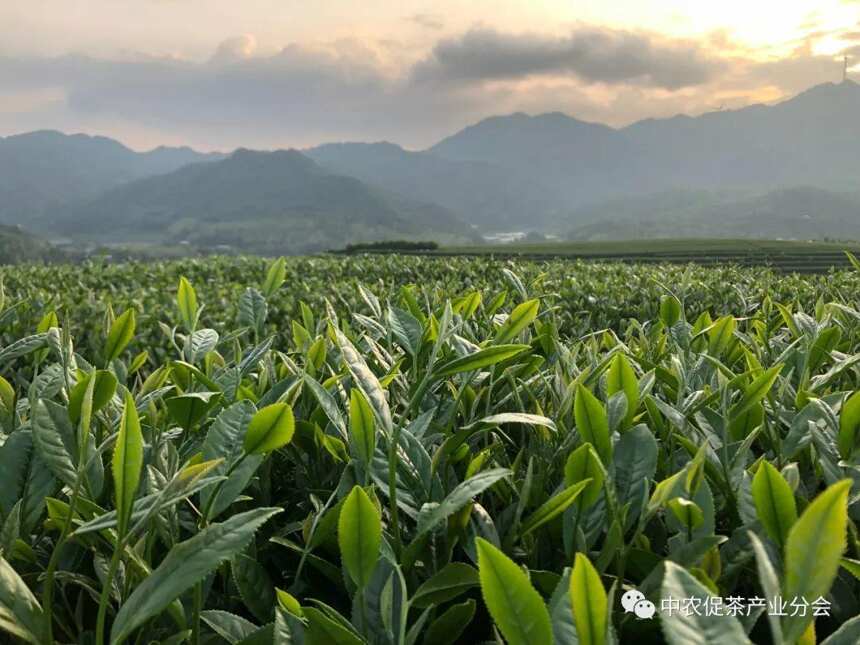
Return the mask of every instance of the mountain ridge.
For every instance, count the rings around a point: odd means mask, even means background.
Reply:
[[[218,159],[221,155],[199,153],[187,147],[174,148],[161,146],[142,153],[136,152],[116,140],[103,136],[83,134],[65,134],[55,130],[39,130],[0,138],[0,223],[19,224],[40,216],[49,208],[90,197],[122,183],[143,177],[168,172],[192,162]]]
[[[142,241],[157,244],[186,242],[207,247],[227,246],[260,252],[313,252],[354,242],[396,238],[419,239],[427,229],[448,240],[470,239],[470,232],[454,215],[438,207],[381,192],[368,186],[356,178],[333,174],[296,149],[266,152],[238,149],[222,160],[189,164],[167,174],[143,178],[114,188],[89,201],[53,210],[40,222],[42,229],[81,239],[109,243]],[[420,215],[429,221],[423,224],[417,221]]]
[[[344,213],[345,203],[335,203],[325,191],[313,194],[279,192],[284,167],[317,185],[332,183],[356,199],[356,209],[371,223],[370,210],[377,209],[376,225],[384,222],[407,235],[474,236],[468,225],[483,233],[532,230],[563,233],[585,223],[578,218],[589,208],[613,218],[614,200],[635,200],[679,190],[724,191],[763,196],[788,187],[810,186],[837,194],[857,190],[860,173],[860,84],[852,82],[823,83],[774,104],[638,121],[621,129],[581,120],[558,111],[532,115],[522,112],[492,116],[465,127],[424,150],[408,150],[390,141],[328,143],[301,151],[253,151],[241,148],[228,155],[161,146],[139,153],[108,137],[45,130],[0,138],[0,223],[40,224],[40,231],[51,235],[75,233],[74,226],[92,220],[91,208],[103,218],[102,226],[89,226],[90,235],[105,236],[101,229],[114,220],[103,206],[113,199],[123,227],[130,210],[179,217],[182,204],[192,204],[193,220],[206,221],[203,204],[221,215],[233,196],[223,191],[228,184],[243,198],[246,213],[277,212],[271,195],[280,195],[291,226],[319,247],[325,240],[345,237],[327,228],[314,239],[313,213]],[[235,177],[223,176],[196,198],[177,189],[175,173],[192,165],[243,160],[268,159],[257,173],[241,172]],[[179,200],[140,207],[117,202],[116,193],[141,202],[136,182],[144,181],[151,198]],[[229,223],[221,221],[211,239],[229,240]],[[266,167],[280,160],[287,164],[272,177]],[[236,221],[236,244],[244,244],[241,221]],[[818,193],[822,208],[832,208],[835,202]],[[342,229],[355,236],[362,232],[343,223]],[[302,205],[289,201],[298,194],[307,195]],[[378,225],[367,235],[387,235]],[[178,175],[190,180],[199,169]],[[302,209],[308,215],[306,222],[297,217]],[[860,216],[854,236],[860,240]],[[223,193],[220,202],[208,196]]]

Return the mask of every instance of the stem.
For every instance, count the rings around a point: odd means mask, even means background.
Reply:
[[[579,547],[578,540],[578,535],[580,520],[582,513],[584,512],[581,506],[577,510],[574,520],[573,530],[572,535],[572,539],[573,553],[577,552]],[[569,560],[571,556],[574,554],[569,554]]]
[[[107,607],[109,600],[112,583],[120,562],[122,550],[124,549],[124,540],[118,539],[110,562],[109,569],[102,590],[100,597],[97,619],[96,636],[96,645],[104,645],[104,631]]]
[[[224,485],[232,474],[244,461],[247,456],[247,454],[243,452],[242,456],[229,468],[224,479],[218,482],[212,493],[207,500],[205,505],[202,509],[201,516],[201,527],[205,527],[208,522],[208,517],[214,503]]]
[[[309,544],[314,536],[320,519],[325,511],[331,506],[335,499],[337,494],[337,488],[331,493],[325,505],[320,513],[316,514],[312,523],[307,543]],[[310,550],[307,546],[303,551],[294,578],[294,587],[299,582],[306,560],[308,554]]]
[[[398,425],[394,429],[389,448],[388,473],[389,494],[391,521],[391,528],[395,539],[394,550],[399,558],[402,548],[401,537],[399,527],[399,517],[397,505],[396,478],[397,456],[397,449],[399,444],[400,428]]]
[[[366,595],[364,590],[358,592],[361,594],[360,607],[362,626],[362,630],[368,630],[368,622],[366,602]]]
[[[54,575],[59,563],[59,557],[68,535],[80,490],[82,472],[79,470],[76,477],[67,515],[62,528],[60,536],[52,552],[46,572],[46,576],[42,596],[42,606],[45,613],[46,623],[46,635],[48,643],[53,643],[53,591]]]
[[[194,588],[194,601],[192,621],[192,630],[191,641],[192,645],[199,645],[200,641],[200,631],[202,604],[203,600],[202,587],[202,582],[198,582]]]
[[[246,458],[247,454],[243,452],[242,456],[228,469],[225,479],[219,481],[212,493],[206,501],[206,503],[202,509],[200,524],[201,528],[205,528],[208,523],[208,517],[214,503],[226,481],[228,481],[230,476]],[[200,641],[200,631],[202,604],[203,599],[202,588],[202,582],[197,582],[194,586],[194,598],[191,641],[192,645],[199,645]]]

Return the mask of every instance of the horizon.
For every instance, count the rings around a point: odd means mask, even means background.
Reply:
[[[197,147],[187,143],[172,144],[159,142],[153,142],[147,147],[136,146],[120,138],[98,131],[70,131],[48,127],[0,134],[0,139],[4,139],[41,133],[56,133],[67,137],[84,136],[96,139],[100,138],[111,140],[137,153],[147,153],[161,148],[176,149],[187,148],[201,153],[229,155],[242,149],[260,152],[274,152],[284,150],[295,150],[303,153],[318,147],[329,145],[362,144],[367,145],[393,145],[409,152],[428,152],[433,146],[449,137],[489,120],[497,118],[504,119],[522,115],[532,119],[557,114],[585,124],[603,126],[616,131],[622,131],[643,122],[656,121],[665,121],[684,117],[694,119],[712,114],[737,112],[756,106],[773,106],[790,101],[807,92],[826,86],[836,87],[845,83],[860,85],[860,81],[849,76],[841,81],[825,81],[805,88],[793,94],[771,101],[763,101],[730,108],[711,110],[694,114],[681,112],[664,116],[646,116],[619,126],[604,122],[585,119],[573,114],[558,110],[539,112],[518,111],[501,114],[489,114],[463,124],[423,147],[409,147],[398,141],[388,139],[366,140],[322,140],[311,145],[303,146],[256,147],[241,144],[228,148],[213,148]]]

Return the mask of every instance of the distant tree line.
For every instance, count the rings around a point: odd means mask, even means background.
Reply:
[[[425,251],[438,249],[439,245],[434,241],[389,240],[385,241],[348,244],[345,248],[331,251],[332,253],[349,255],[364,252],[389,251]]]

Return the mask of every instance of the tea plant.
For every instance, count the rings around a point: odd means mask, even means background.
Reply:
[[[860,639],[860,546],[857,535],[860,447],[860,416],[857,276],[841,271],[825,278],[778,277],[768,271],[548,263],[539,265],[385,257],[262,262],[249,259],[80,269],[26,267],[4,271],[0,395],[0,628],[11,638],[30,643],[291,643],[400,644],[473,642],[544,643],[857,643]],[[710,608],[749,598],[742,611],[673,611],[672,599]],[[620,597],[633,593],[654,618],[624,610]],[[778,596],[807,610],[769,608]]]

